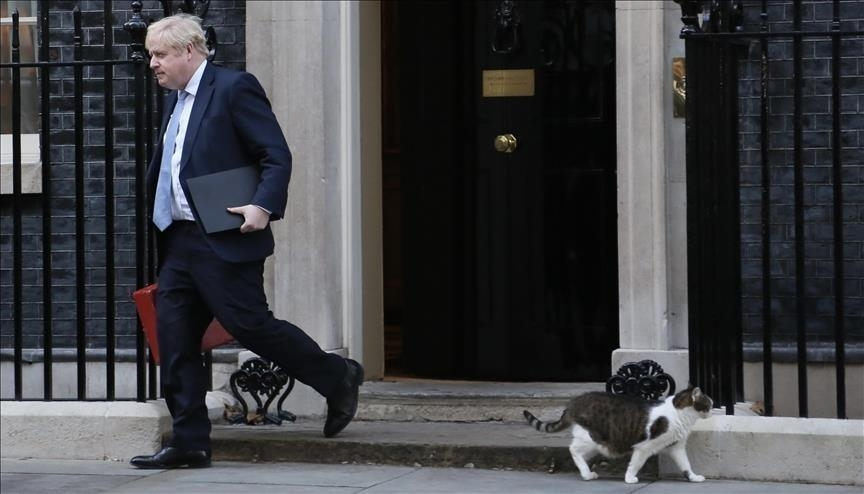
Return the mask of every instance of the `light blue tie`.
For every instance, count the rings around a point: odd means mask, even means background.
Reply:
[[[166,131],[159,176],[157,185],[154,208],[153,221],[160,231],[164,231],[172,222],[172,214],[173,192],[171,170],[171,161],[175,146],[175,142],[179,127],[179,123],[188,93],[180,89],[178,93],[178,101],[172,114]]]

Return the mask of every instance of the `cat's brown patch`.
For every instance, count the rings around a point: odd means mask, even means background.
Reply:
[[[649,439],[655,438],[663,434],[668,431],[669,423],[668,418],[660,416],[653,424],[650,429],[649,434]]]
[[[673,403],[674,407],[678,409],[682,409],[693,405],[692,389],[689,388],[676,394],[673,399]]]

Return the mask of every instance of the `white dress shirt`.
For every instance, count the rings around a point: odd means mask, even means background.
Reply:
[[[173,192],[172,215],[172,220],[194,220],[189,204],[180,184],[179,173],[185,138],[189,120],[197,92],[207,62],[205,59],[196,70],[184,90],[187,94],[185,104],[181,114],[176,138],[174,151],[171,161],[171,183]]]

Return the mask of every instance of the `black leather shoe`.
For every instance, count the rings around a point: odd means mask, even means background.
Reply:
[[[135,457],[130,460],[130,464],[141,469],[160,469],[189,468],[208,468],[211,464],[210,454],[202,450],[184,450],[174,447],[166,447],[153,455],[144,455]]]
[[[358,405],[359,386],[363,384],[364,378],[364,369],[357,361],[346,359],[348,370],[347,375],[333,396],[327,398],[328,410],[327,418],[324,427],[324,436],[330,438],[342,431],[350,422],[356,413]]]

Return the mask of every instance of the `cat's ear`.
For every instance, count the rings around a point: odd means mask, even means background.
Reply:
[[[695,399],[700,397],[703,394],[700,388],[698,387],[694,387],[692,390],[691,396]]]

